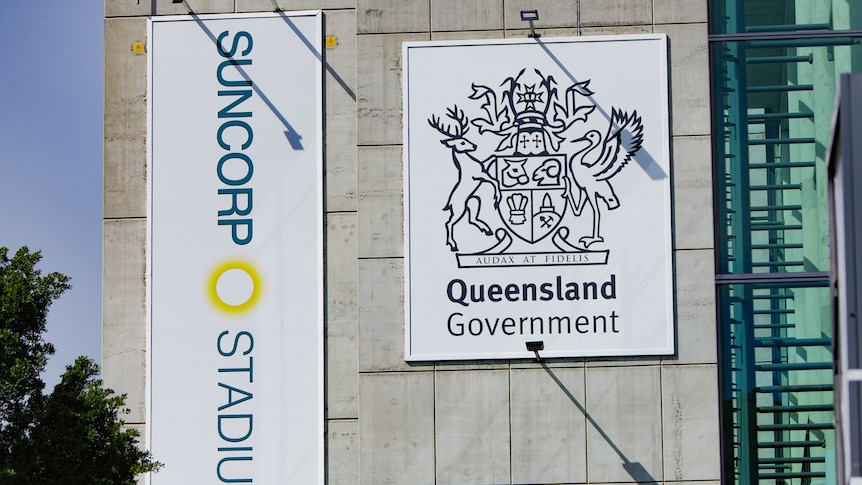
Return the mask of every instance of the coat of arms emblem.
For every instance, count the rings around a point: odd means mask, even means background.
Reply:
[[[446,244],[456,254],[460,267],[487,265],[490,259],[477,256],[511,256],[493,259],[506,265],[585,264],[606,264],[609,252],[600,231],[603,212],[618,208],[621,202],[612,184],[613,179],[633,158],[643,144],[643,124],[636,111],[628,112],[614,108],[608,114],[593,102],[589,80],[570,84],[560,96],[556,80],[538,70],[524,68],[514,76],[506,78],[497,89],[473,83],[469,99],[480,104],[481,114],[470,119],[457,104],[447,109],[444,116],[431,115],[427,123],[444,137],[440,140],[449,150],[458,175],[443,210],[449,213],[445,224]],[[467,253],[459,251],[458,234],[465,221],[489,238],[487,249]],[[494,137],[496,145],[495,153],[480,160],[476,155],[477,146],[471,137]],[[592,216],[587,233],[574,234],[566,220]],[[586,126],[589,116],[604,116],[609,122],[604,132]],[[491,210],[496,212],[497,227],[493,227],[484,214]],[[516,240],[520,249],[513,249]]]

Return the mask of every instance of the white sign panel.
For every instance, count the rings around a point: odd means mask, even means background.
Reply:
[[[151,19],[148,48],[150,61],[149,212],[150,417],[147,434],[154,457],[166,466],[149,478],[153,484],[230,483],[322,484],[322,220],[321,13],[312,13],[160,17]]]
[[[533,357],[524,344],[529,341],[544,341],[543,357],[658,355],[674,353],[666,37],[662,35],[523,39],[515,40],[427,42],[404,44],[406,327],[406,360],[441,360]]]

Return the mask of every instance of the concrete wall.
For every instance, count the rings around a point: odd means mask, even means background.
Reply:
[[[706,0],[580,0],[580,20],[574,0],[185,0],[198,13],[266,11],[274,9],[324,9],[326,34],[337,37],[337,46],[326,50],[326,59],[339,79],[328,72],[326,88],[326,369],[326,471],[328,484],[442,484],[610,483],[648,481],[686,485],[718,483],[720,472],[713,263],[710,127]],[[519,18],[520,9],[539,9],[538,32],[547,36],[587,35],[662,32],[670,37],[672,165],[677,346],[678,356],[646,359],[566,359],[551,362],[547,370],[529,361],[469,362],[411,365],[404,362],[401,83],[401,42],[414,40],[521,37],[529,33]],[[129,394],[129,424],[140,427],[145,421],[146,349],[145,295],[146,179],[146,16],[186,13],[186,5],[163,0],[106,0],[105,158],[103,360],[105,385]],[[134,52],[137,42],[144,43],[144,52]]]

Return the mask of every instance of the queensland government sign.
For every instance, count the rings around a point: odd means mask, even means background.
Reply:
[[[149,273],[148,277],[150,334],[148,439],[153,455],[166,466],[151,477],[152,484],[232,483],[322,484],[322,218],[321,13],[156,17],[149,22]]]
[[[406,360],[444,360],[530,357],[524,342],[543,340],[547,357],[650,355],[674,353],[666,37],[662,35],[405,43],[403,50],[404,67]]]

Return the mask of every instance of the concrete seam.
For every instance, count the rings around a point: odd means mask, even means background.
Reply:
[[[148,218],[145,216],[120,216],[106,217],[102,217],[103,222],[112,221],[117,220],[115,221],[138,220],[145,220]]]
[[[665,433],[664,410],[664,383],[663,379],[664,375],[664,366],[662,362],[658,367],[659,377],[659,415],[661,447],[661,469],[662,481],[666,480],[665,472],[666,464]]]
[[[387,147],[403,147],[403,143],[396,143],[384,144],[386,143],[374,144],[373,143],[363,144],[357,143],[357,148],[364,148]]]
[[[509,482],[513,484],[514,478],[513,469],[514,465],[513,452],[513,438],[512,434],[513,430],[512,419],[512,373],[511,362],[510,360],[507,366],[508,404],[508,410],[509,424],[508,428],[509,444]]]
[[[655,1],[657,0],[652,0],[652,33],[656,33],[656,24],[657,26],[656,17],[656,8]]]
[[[382,261],[391,260],[403,260],[405,256],[358,256],[356,260],[363,261],[373,261],[378,260]]]
[[[433,421],[432,438],[433,442],[432,453],[433,466],[432,466],[434,477],[434,484],[436,485],[438,480],[437,475],[437,442],[438,444],[437,435],[437,381],[438,375],[436,362],[433,366],[432,392],[433,404],[433,414],[432,423]]]
[[[585,464],[585,477],[586,483],[590,483],[589,452],[590,454],[589,445],[590,440],[588,435],[589,431],[587,424],[586,413],[582,413],[582,420],[584,432]],[[589,413],[589,403],[587,383],[587,366],[584,367],[583,376],[584,402],[583,406],[587,413]]]

